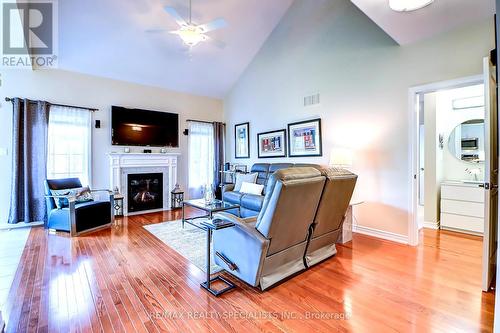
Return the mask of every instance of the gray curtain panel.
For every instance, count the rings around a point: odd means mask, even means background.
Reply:
[[[214,130],[214,161],[215,165],[214,170],[215,173],[214,178],[214,182],[213,186],[215,190],[217,198],[221,198],[221,193],[220,184],[222,178],[220,172],[223,165],[225,161],[225,124],[220,122],[213,122]]]
[[[12,170],[11,199],[8,223],[44,221],[46,216],[45,200],[44,195],[44,179],[46,178],[47,144],[48,123],[49,115],[49,104],[46,102],[15,98],[13,102],[13,125]]]

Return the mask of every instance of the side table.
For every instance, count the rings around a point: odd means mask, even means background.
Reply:
[[[235,285],[226,279],[219,275],[212,278],[210,276],[211,247],[212,234],[213,230],[218,230],[234,226],[234,223],[220,220],[207,219],[199,224],[206,228],[207,235],[206,252],[207,263],[206,266],[206,281],[200,284],[202,288],[203,288],[209,292],[213,295],[217,297],[234,288],[235,288]],[[211,289],[211,283],[216,281],[221,281],[227,286],[221,290]],[[223,255],[217,254],[223,261],[228,261]]]
[[[351,202],[346,212],[342,229],[342,231],[339,236],[338,243],[343,244],[352,241],[353,225],[353,206],[359,205],[363,203],[365,201],[351,201]]]

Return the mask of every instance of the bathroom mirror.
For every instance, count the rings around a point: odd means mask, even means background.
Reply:
[[[448,145],[450,153],[458,159],[467,162],[475,164],[484,162],[484,119],[473,119],[464,122],[455,127],[449,136]]]

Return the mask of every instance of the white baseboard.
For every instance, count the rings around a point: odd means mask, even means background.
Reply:
[[[386,231],[371,228],[363,226],[358,225],[354,226],[353,224],[353,232],[354,232],[366,235],[383,239],[395,242],[404,244],[408,244],[408,237],[405,235],[398,234]]]
[[[424,221],[423,223],[423,227],[425,228],[432,229],[436,230],[439,229],[439,221],[437,222],[430,222]]]

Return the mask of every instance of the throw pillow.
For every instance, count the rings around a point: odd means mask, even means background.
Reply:
[[[57,208],[60,209],[70,206],[69,205],[68,197],[75,197],[75,201],[79,203],[84,202],[93,201],[93,197],[88,186],[86,187],[74,188],[70,189],[50,190],[51,194],[55,196],[66,196],[64,197],[54,198],[55,203]]]
[[[240,191],[240,193],[252,194],[257,195],[262,195],[262,192],[264,188],[264,185],[257,184],[245,182],[243,182]]]
[[[236,176],[236,180],[235,184],[234,191],[239,192],[241,188],[243,182],[253,183],[257,183],[256,182],[258,175],[257,173],[251,173],[247,174],[239,173]]]

